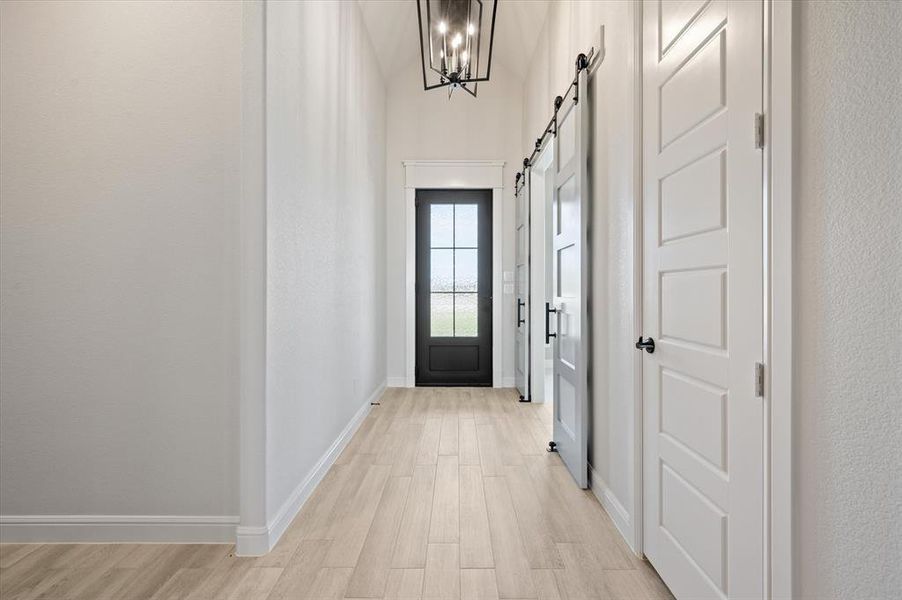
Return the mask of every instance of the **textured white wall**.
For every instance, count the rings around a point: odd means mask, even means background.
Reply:
[[[405,264],[406,246],[403,160],[434,159],[504,160],[502,270],[514,270],[514,251],[515,211],[513,191],[514,174],[522,167],[521,136],[521,81],[493,66],[491,81],[480,85],[476,100],[463,92],[456,92],[449,101],[446,90],[423,91],[420,66],[418,62],[393,76],[388,94],[386,176],[387,212],[387,347],[388,373],[390,378],[404,378],[406,374]],[[513,377],[513,348],[515,297],[511,294],[495,300],[503,302],[502,313],[503,326],[502,376],[510,384]]]
[[[5,2],[0,3],[0,290],[0,505],[3,515],[237,515],[237,227],[240,107],[240,6],[233,2],[122,3],[118,2]]]
[[[522,147],[527,154],[551,117],[553,98],[564,91],[574,76],[576,55],[598,44],[598,28],[605,25],[606,53],[603,62],[590,81],[593,114],[590,175],[592,194],[592,416],[589,460],[594,471],[593,486],[602,482],[629,527],[635,519],[633,508],[635,494],[634,471],[634,347],[633,225],[635,194],[633,153],[636,142],[633,129],[634,113],[633,6],[627,2],[560,2],[552,4],[523,90],[524,122]]]
[[[369,397],[385,380],[385,88],[356,2],[268,2],[267,7],[267,280],[266,507],[271,519]]]
[[[805,2],[798,5],[797,41],[795,295],[795,434],[797,486],[797,583],[800,595],[809,598],[898,598],[902,585],[902,240],[902,2]]]

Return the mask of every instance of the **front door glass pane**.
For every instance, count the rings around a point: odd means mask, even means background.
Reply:
[[[454,249],[454,292],[478,292],[478,275],[477,254],[478,250],[474,249]]]
[[[430,336],[435,337],[474,337],[478,335],[478,295],[479,285],[478,262],[478,206],[474,204],[431,204],[430,209],[430,289],[431,293],[430,312]]]
[[[454,244],[454,205],[450,204],[433,204],[430,208],[430,239],[432,248],[451,248]]]
[[[455,294],[449,293],[432,293],[430,307],[430,332],[432,337],[454,337],[454,298]]]
[[[478,332],[478,303],[477,294],[473,293],[455,293],[455,337],[463,337],[476,336]]]
[[[455,205],[455,213],[454,217],[455,227],[455,240],[454,244],[456,248],[476,248],[478,245],[478,213],[476,204]]]
[[[431,249],[431,292],[454,292],[454,249]]]

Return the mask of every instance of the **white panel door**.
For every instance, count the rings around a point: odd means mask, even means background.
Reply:
[[[516,243],[515,274],[516,296],[515,365],[515,385],[519,392],[521,401],[530,401],[530,385],[529,366],[530,360],[529,303],[530,239],[530,213],[528,181],[524,180],[516,196]],[[526,169],[522,177],[528,177],[528,169]]]
[[[548,317],[553,327],[553,440],[562,459],[581,489],[588,487],[588,358],[589,344],[587,310],[588,276],[588,233],[590,200],[588,196],[588,100],[587,69],[582,69],[577,79],[578,85],[571,89],[557,113],[557,133],[554,137],[552,216],[552,305]]]
[[[677,598],[762,598],[765,594],[764,400],[757,397],[755,371],[763,355],[762,151],[756,147],[756,114],[762,110],[762,1],[751,0],[645,1],[644,21],[644,262],[643,329],[655,341],[654,353],[643,352],[644,449],[644,551]]]

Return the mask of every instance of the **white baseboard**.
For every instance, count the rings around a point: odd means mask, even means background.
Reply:
[[[128,515],[0,515],[0,542],[7,543],[233,543],[235,538],[235,528],[239,521],[238,516]]]
[[[614,523],[616,528],[634,553],[637,551],[634,543],[635,537],[631,518],[629,513],[599,474],[590,465],[590,482],[591,490]]]
[[[356,432],[359,427],[372,408],[371,404],[380,398],[386,387],[384,381],[364,402],[343,430],[305,478],[299,484],[266,527],[238,527],[236,531],[236,554],[240,556],[263,556],[274,547],[312,493]]]
[[[515,377],[504,377],[502,380],[502,387],[507,388],[512,388],[516,386],[516,382]]]
[[[407,381],[406,377],[387,377],[387,387],[391,387],[402,388],[407,387]]]

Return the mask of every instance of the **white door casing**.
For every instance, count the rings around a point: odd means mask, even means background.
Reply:
[[[765,516],[765,402],[756,395],[755,364],[763,360],[763,218],[762,151],[756,146],[755,117],[762,109],[762,1],[744,0],[662,2],[645,0],[644,9],[644,193],[643,210],[644,272],[643,329],[657,343],[653,354],[644,353],[643,372],[644,450],[644,552],[678,598],[761,598],[766,593]]]
[[[415,275],[416,257],[415,199],[417,189],[492,189],[493,196],[492,223],[492,298],[492,343],[493,387],[502,387],[502,350],[504,346],[502,310],[502,280],[503,216],[502,212],[504,185],[503,180],[504,161],[458,160],[406,160],[401,162],[404,169],[405,245],[405,376],[401,378],[388,378],[388,386],[415,387],[415,359],[416,337],[415,333],[416,279]]]
[[[589,264],[588,232],[590,200],[588,182],[589,101],[587,80],[588,69],[580,69],[576,85],[571,87],[558,110],[552,169],[548,172],[554,179],[552,199],[552,283],[553,313],[549,315],[554,335],[552,371],[553,383],[553,434],[556,448],[580,488],[588,488],[588,434],[589,406],[588,373],[590,345],[588,315]]]
[[[530,270],[530,198],[528,178],[529,169],[525,169],[521,181],[521,186],[516,194],[516,244],[515,271],[516,303],[515,316],[516,320],[515,339],[515,385],[519,392],[521,401],[530,401],[530,343],[529,312],[531,307],[529,274]]]
[[[551,203],[553,182],[552,165],[554,143],[546,143],[540,153],[532,162],[528,170],[528,177],[530,210],[530,305],[530,400],[536,404],[553,400],[545,397],[546,370],[550,365],[550,354],[546,354],[546,350],[550,351],[544,335],[545,302],[550,300],[551,262],[550,242],[551,212]]]

